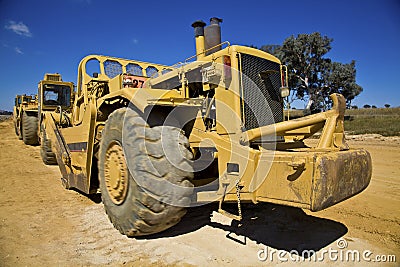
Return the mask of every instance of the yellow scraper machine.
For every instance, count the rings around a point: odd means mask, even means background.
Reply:
[[[54,104],[55,113],[40,116],[41,133],[51,145],[46,147],[48,154],[53,155],[61,170],[65,187],[77,189],[87,194],[95,193],[100,190],[105,209],[112,223],[123,234],[130,236],[148,235],[162,231],[178,223],[189,207],[211,202],[219,202],[219,212],[241,221],[241,202],[268,202],[318,211],[333,205],[357,194],[368,186],[371,176],[371,157],[365,149],[350,149],[345,140],[343,124],[346,100],[339,94],[332,94],[332,110],[284,122],[283,101],[289,91],[287,84],[287,68],[274,56],[257,49],[221,42],[220,19],[212,18],[209,26],[200,21],[193,23],[195,33],[196,55],[183,62],[170,66],[98,55],[89,55],[81,60],[78,70],[77,88],[73,99],[71,90],[62,90],[63,104]],[[238,203],[238,212],[234,215],[223,210],[225,201]],[[320,137],[315,147],[307,147],[303,141],[319,131]],[[88,64],[97,65],[98,73],[88,73]]]

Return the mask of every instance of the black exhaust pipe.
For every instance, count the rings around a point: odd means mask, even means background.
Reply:
[[[197,60],[201,60],[205,55],[205,50],[204,31],[204,27],[206,24],[204,21],[200,20],[199,21],[195,21],[192,25],[192,26],[194,29],[196,45],[196,52]]]
[[[221,46],[217,46],[222,43],[221,42],[221,29],[220,24],[223,20],[219,18],[215,17],[214,17],[210,19],[210,25],[206,27],[205,27],[204,31],[205,41],[205,48],[206,52],[205,55],[208,55],[216,52],[220,50],[221,50]],[[209,49],[213,47],[216,47],[212,49]]]
[[[191,26],[194,28],[195,36],[195,37],[202,36],[204,36],[204,26],[206,26],[206,23],[204,21],[200,20],[197,20],[199,21],[195,21]]]

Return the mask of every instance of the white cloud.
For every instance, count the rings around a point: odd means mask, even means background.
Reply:
[[[26,25],[22,22],[9,21],[7,25],[5,27],[6,29],[11,30],[15,33],[19,35],[25,36],[28,37],[32,37],[32,34],[29,29],[27,25]]]
[[[18,47],[15,47],[14,49],[17,54],[24,54],[22,50]]]
[[[131,41],[135,44],[138,44],[139,42],[139,40],[138,39],[134,39]]]

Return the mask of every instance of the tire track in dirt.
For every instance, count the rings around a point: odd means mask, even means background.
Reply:
[[[0,123],[0,212],[0,260],[4,266],[37,265],[43,265],[56,264],[62,266],[87,265],[100,264],[98,265],[124,263],[124,259],[120,257],[121,240],[128,239],[117,232],[109,222],[101,204],[97,204],[85,196],[75,191],[62,188],[58,166],[45,166],[42,162],[40,156],[40,147],[27,146],[14,135],[11,120]],[[130,254],[129,262],[142,262],[146,264],[153,264],[138,251]],[[125,240],[123,246],[127,247],[126,251],[132,251],[130,240]],[[91,246],[86,246],[89,239]]]

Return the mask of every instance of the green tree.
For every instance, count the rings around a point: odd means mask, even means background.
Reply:
[[[357,84],[356,85],[355,76],[356,78],[355,62],[353,59],[352,62],[348,64],[344,64],[336,62],[332,62],[332,63],[325,73],[322,74],[323,79],[326,84],[326,94],[337,93],[341,93],[346,99],[348,106],[351,106],[351,101],[358,95],[363,91],[362,87]]]
[[[331,49],[332,39],[315,32],[311,34],[300,34],[295,37],[293,35],[286,39],[282,45],[263,45],[260,49],[277,56],[288,68],[288,80],[291,91],[289,102],[290,103],[297,99],[308,100],[313,104],[315,109],[326,109],[331,105],[331,101],[329,97],[331,93],[342,93],[346,99],[348,106],[350,106],[353,99],[363,91],[362,87],[357,84],[355,80],[356,72],[354,60],[348,64],[333,62],[326,55]]]

